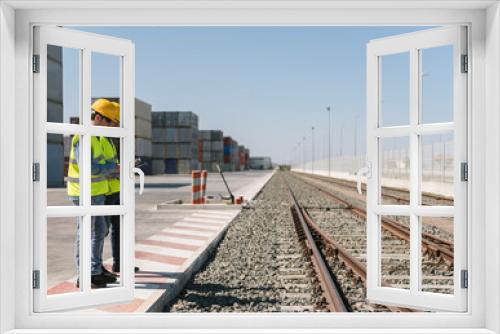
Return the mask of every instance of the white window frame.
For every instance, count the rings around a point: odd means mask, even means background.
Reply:
[[[76,309],[113,303],[123,303],[132,301],[134,294],[134,263],[135,219],[134,144],[134,44],[127,40],[57,27],[36,26],[34,32],[34,53],[40,58],[39,73],[33,74],[34,97],[34,141],[33,145],[34,159],[39,165],[39,181],[33,184],[34,204],[33,239],[33,269],[39,271],[39,288],[33,290],[34,294],[33,308],[35,312],[43,312]],[[81,76],[79,76],[81,91],[80,102],[81,124],[56,123],[47,121],[47,45],[51,45],[79,50]],[[47,228],[48,218],[65,217],[81,220],[80,229],[80,264],[79,279],[81,290],[77,292],[53,295],[48,295],[47,276]],[[80,206],[47,206],[47,133],[65,135],[80,135]],[[120,250],[122,256],[119,286],[107,289],[91,290],[91,248],[91,217],[99,215],[119,215],[121,220]],[[92,126],[91,121],[91,61],[93,52],[115,56],[119,60],[120,72],[119,80],[121,104],[121,112],[120,127],[112,127]],[[99,136],[119,138],[121,143],[120,172],[120,205],[91,206],[90,167],[91,157],[90,140],[91,136]]]
[[[499,118],[500,100],[500,12],[496,1],[373,1],[244,1],[169,2],[147,1],[76,1],[72,2],[11,0],[0,3],[0,159],[0,213],[2,220],[0,227],[0,297],[0,332],[37,333],[40,328],[64,329],[59,332],[77,332],[69,328],[80,328],[79,333],[104,333],[111,328],[130,328],[129,333],[145,333],[147,328],[183,328],[206,329],[230,328],[232,332],[251,331],[259,332],[258,328],[267,328],[274,332],[281,328],[288,332],[345,332],[354,327],[365,333],[409,332],[413,333],[500,332],[499,252],[500,190],[500,151]],[[32,130],[30,87],[31,26],[35,24],[68,25],[244,25],[248,26],[347,25],[419,25],[466,24],[470,27],[471,88],[469,92],[469,114],[468,124],[470,161],[469,205],[468,258],[471,259],[468,306],[467,314],[444,313],[428,314],[344,314],[340,315],[318,314],[305,314],[293,315],[281,314],[205,315],[155,314],[133,315],[34,315],[30,313],[31,285],[29,250],[22,247],[31,247],[30,228],[33,217],[26,200],[32,192],[31,177],[31,150]],[[17,147],[12,147],[13,137]]]
[[[367,297],[370,301],[399,306],[413,307],[425,310],[443,310],[463,312],[467,309],[467,289],[461,288],[461,270],[467,270],[467,220],[467,183],[461,180],[461,163],[467,163],[466,117],[467,113],[467,83],[468,73],[462,73],[462,55],[467,55],[467,28],[459,26],[449,26],[381,38],[370,41],[367,46],[367,161],[371,169],[367,183]],[[453,217],[454,267],[454,294],[443,294],[421,291],[422,273],[421,265],[422,261],[421,237],[422,229],[420,221],[421,217]],[[422,109],[421,50],[449,45],[453,47],[452,61],[453,109],[453,120],[449,122],[424,124],[420,122]],[[454,145],[453,159],[454,206],[425,206],[421,204],[421,136],[438,133],[452,133]],[[381,216],[409,216],[410,226],[409,260],[410,284],[409,289],[400,289],[381,285],[381,265],[382,245]],[[410,167],[410,202],[406,205],[390,205],[381,203],[380,141],[384,138],[407,138],[409,145]],[[409,91],[409,124],[399,126],[384,126],[379,123],[382,118],[381,100],[382,70],[382,57],[404,53],[408,55]]]

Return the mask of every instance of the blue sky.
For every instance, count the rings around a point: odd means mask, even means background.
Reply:
[[[423,29],[413,27],[100,27],[79,29],[133,40],[136,47],[136,96],[152,104],[154,111],[191,110],[200,116],[200,129],[220,129],[251,149],[251,155],[271,155],[276,162],[289,161],[294,147],[305,137],[310,144],[311,126],[315,127],[315,156],[327,156],[328,117],[325,107],[330,105],[333,110],[333,133],[335,152],[339,153],[342,138],[342,154],[352,154],[356,135],[358,153],[365,150],[365,45],[372,39]],[[450,104],[451,88],[446,90],[445,80],[451,67],[447,65],[447,49],[433,51],[424,58],[424,71],[441,75],[429,75],[424,90],[427,121],[444,120],[452,108]],[[383,97],[387,112],[384,118],[396,123],[408,118],[401,112],[405,107],[404,61],[400,59],[387,66],[382,84],[390,94]],[[92,92],[94,96],[115,94],[118,75],[117,65],[111,60],[96,56],[93,62]],[[65,95],[72,96],[68,84],[76,74],[67,68],[71,67],[69,60],[65,63]]]

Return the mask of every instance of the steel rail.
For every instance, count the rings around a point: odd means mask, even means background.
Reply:
[[[327,182],[343,186],[352,189],[357,190],[357,187],[354,181],[337,179],[338,178],[332,178],[319,175],[308,174],[299,172],[296,173],[304,176],[313,178]],[[384,190],[389,191],[404,192],[408,192],[401,189],[391,187],[383,186],[382,189],[382,196],[396,200],[402,202],[409,203],[409,199],[395,195],[391,194],[384,193]],[[435,200],[453,202],[453,198],[448,196],[435,194],[426,192],[423,192],[422,195]],[[366,192],[366,184],[362,183],[362,190]]]
[[[350,308],[344,301],[343,296],[338,289],[323,258],[323,257],[315,242],[306,222],[297,200],[294,195],[289,185],[287,184],[289,191],[289,195],[291,207],[295,212],[299,222],[298,226],[306,238],[306,244],[310,252],[310,258],[322,288],[323,292],[328,304],[328,309],[332,312],[349,312]]]
[[[341,262],[347,266],[353,272],[365,283],[367,278],[367,273],[366,266],[360,260],[355,257],[329,235],[320,228],[318,224],[314,222],[306,210],[302,208],[302,212],[305,219],[310,228],[317,234],[326,247],[330,248]],[[415,310],[404,308],[384,305],[393,312],[412,312]],[[386,287],[391,287],[391,285],[384,280],[381,280],[381,286]]]
[[[453,250],[453,244],[449,241],[426,232],[422,232],[423,237],[421,240],[424,251],[429,252],[434,255],[443,259],[447,264],[452,265],[454,257]],[[328,196],[344,205],[359,217],[366,220],[367,216],[366,211],[362,208],[356,206],[344,199],[323,188],[316,184],[312,183],[303,177],[299,177],[303,182],[315,188]],[[408,242],[410,242],[410,229],[395,220],[385,217],[381,218],[382,228],[391,233]]]

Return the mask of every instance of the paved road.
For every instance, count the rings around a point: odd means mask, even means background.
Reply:
[[[191,200],[191,175],[159,175],[157,176],[147,176],[145,182],[145,190],[142,196],[136,195],[136,240],[142,240],[172,224],[191,213],[185,210],[176,211],[172,210],[156,210],[156,205],[166,201],[179,199],[189,204]],[[76,223],[76,218],[49,218],[47,231],[48,239],[48,287],[52,286],[75,275],[75,267],[73,258]],[[228,184],[236,195],[255,180],[271,171],[246,171],[242,172],[225,173]],[[219,198],[220,194],[227,195],[226,189],[220,176],[216,173],[209,173],[207,183],[207,195]],[[73,205],[67,198],[65,188],[53,188],[47,190],[48,205]],[[107,238],[104,250],[104,260],[111,256],[110,251],[109,238]]]

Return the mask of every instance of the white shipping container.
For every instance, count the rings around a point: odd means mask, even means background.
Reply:
[[[148,121],[151,123],[152,116],[151,115],[152,108],[151,104],[145,102],[137,98],[135,98],[135,119],[139,118],[143,120]]]
[[[183,160],[178,160],[178,173],[181,174],[191,173],[192,169],[192,159],[181,159]]]
[[[135,137],[139,138],[150,139],[152,138],[152,131],[151,122],[140,118],[136,118],[135,121]]]
[[[135,156],[151,157],[152,155],[152,143],[150,139],[136,138],[135,141]]]

